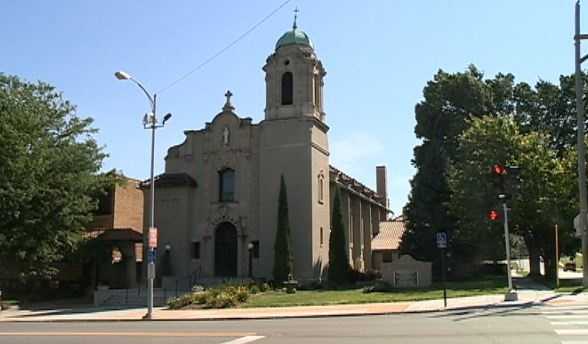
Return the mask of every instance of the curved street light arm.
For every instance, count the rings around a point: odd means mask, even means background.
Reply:
[[[133,82],[142,90],[149,100],[151,104],[152,109],[151,109],[154,114],[155,114],[155,101],[154,97],[152,97],[142,84],[137,80],[131,77],[129,80],[130,80]]]

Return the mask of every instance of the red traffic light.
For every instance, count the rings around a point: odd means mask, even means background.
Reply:
[[[494,164],[491,169],[491,172],[496,175],[506,175],[507,173],[505,166],[498,164]]]
[[[499,220],[500,216],[499,212],[495,210],[490,210],[487,215],[488,219],[491,221],[495,221]]]

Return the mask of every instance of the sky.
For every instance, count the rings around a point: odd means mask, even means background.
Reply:
[[[96,139],[109,155],[102,166],[105,171],[115,168],[134,178],[144,179],[149,176],[150,135],[142,126],[142,115],[148,111],[147,99],[132,83],[115,80],[113,73],[123,69],[143,83],[150,92],[158,92],[159,113],[172,113],[173,117],[163,129],[157,131],[155,173],[163,172],[166,149],[184,141],[184,130],[201,128],[221,110],[227,88],[234,94],[232,101],[238,115],[258,122],[264,119],[265,85],[262,67],[274,48],[277,39],[292,26],[293,10],[299,8],[298,26],[310,36],[327,72],[324,89],[332,164],[375,190],[375,166],[384,164],[388,169],[390,208],[400,214],[410,191],[409,182],[415,171],[411,163],[414,146],[419,143],[414,134],[414,107],[422,98],[422,89],[438,70],[460,72],[473,63],[489,77],[501,72],[514,74],[517,80],[535,84],[539,79],[557,82],[559,75],[573,73],[573,0],[362,0],[289,0],[250,0],[246,1],[212,0],[189,1],[169,0],[34,1],[21,0],[0,2],[2,42],[0,53],[0,73],[16,75],[29,81],[39,80],[52,84],[77,107],[78,116],[94,118],[94,127],[99,129]],[[245,37],[203,67],[171,87],[166,87],[224,48],[281,5],[281,9]],[[583,16],[588,19],[587,0]],[[583,26],[588,29],[588,20],[582,20]]]

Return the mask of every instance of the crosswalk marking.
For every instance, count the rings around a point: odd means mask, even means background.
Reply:
[[[552,326],[561,326],[580,325],[588,325],[588,320],[580,320],[576,321],[565,321],[551,322]]]
[[[243,344],[252,342],[266,337],[262,336],[246,336],[241,338],[239,338],[228,342],[220,343],[223,344]]]
[[[555,329],[555,332],[559,335],[563,336],[578,335],[588,335],[588,329]]]
[[[579,315],[572,314],[568,315],[549,315],[545,317],[548,319],[556,320],[563,319],[583,319],[588,318],[588,315]]]
[[[588,305],[566,305],[562,306],[545,306],[538,309],[539,313],[545,317],[550,323],[554,329],[554,331],[560,338],[562,344],[588,344]]]
[[[552,309],[540,312],[543,314],[554,314],[567,313],[571,313],[579,315],[588,315],[588,309],[584,308],[585,309],[580,309],[576,310],[572,309],[558,310],[552,310]]]

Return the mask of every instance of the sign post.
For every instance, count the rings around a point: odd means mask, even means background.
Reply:
[[[149,311],[145,318],[150,320],[153,306],[153,290],[155,275],[155,262],[156,258],[157,238],[157,227],[150,227],[148,234],[148,263],[147,267],[148,289],[148,307]]]
[[[436,232],[436,242],[437,246],[441,251],[441,259],[442,279],[443,291],[444,307],[447,308],[447,301],[446,278],[446,273],[445,258],[446,254],[445,251],[447,247],[447,236],[446,232]]]

